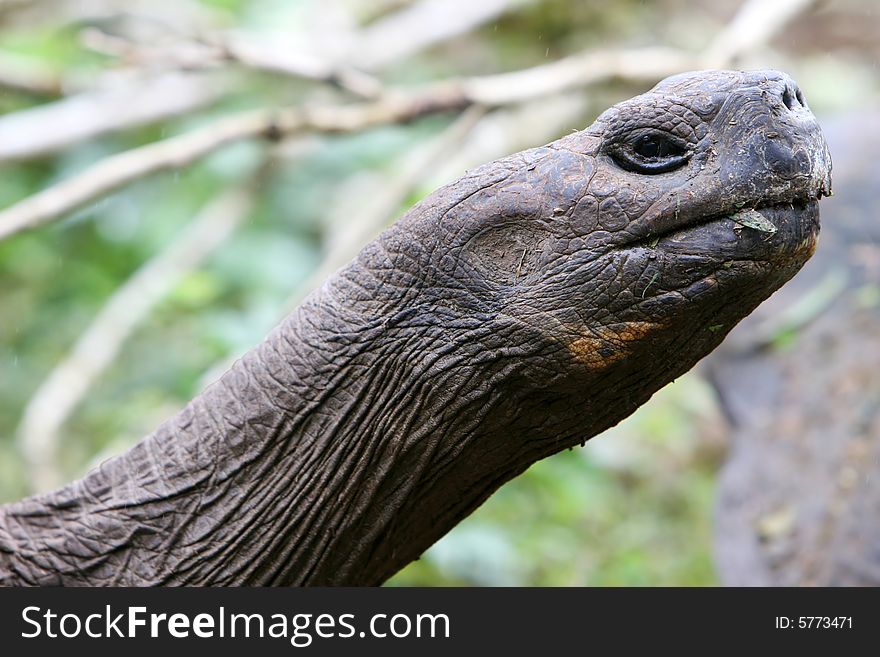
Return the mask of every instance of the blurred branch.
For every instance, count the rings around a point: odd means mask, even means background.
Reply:
[[[518,6],[525,4],[526,0],[421,0],[373,23],[356,35],[354,43],[350,46],[349,61],[357,61],[359,66],[370,71],[381,68],[437,44],[468,32]]]
[[[83,42],[89,48],[136,66],[151,67],[161,64],[179,70],[200,69],[230,62],[255,70],[331,84],[361,98],[374,99],[382,92],[382,82],[360,69],[378,70],[436,44],[468,32],[529,0],[422,0],[390,14],[351,35],[342,37],[345,44],[328,49],[312,48],[291,49],[289,36],[282,41],[241,32],[197,38],[189,37],[179,29],[173,43],[138,42],[131,38],[92,28],[83,31]]]
[[[653,82],[672,73],[682,71],[694,66],[698,59],[694,55],[668,48],[648,48],[644,49],[596,51],[583,52],[548,64],[513,72],[465,79],[455,83],[460,86],[464,95],[472,102],[497,105],[526,101],[575,88],[584,87],[604,81],[616,79],[638,82]]]
[[[253,39],[231,38],[220,43],[219,48],[225,59],[253,69],[331,84],[362,98],[377,98],[382,91],[382,85],[379,80],[351,66],[338,64],[306,52],[297,52],[287,49],[259,43]]]
[[[382,85],[377,79],[350,66],[342,65],[308,52],[299,52],[290,48],[251,36],[237,35],[214,36],[196,39],[181,35],[169,43],[139,43],[127,37],[110,34],[95,27],[82,32],[83,44],[97,52],[117,58],[127,65],[148,69],[163,68],[190,71],[216,67],[226,63],[234,63],[253,70],[323,83],[338,87],[360,98],[375,98],[381,93]]]
[[[160,300],[173,290],[185,275],[194,269],[211,253],[218,248],[249,215],[253,204],[255,182],[251,180],[229,190],[214,198],[166,249],[145,264],[114,293],[80,337],[67,355],[46,378],[27,404],[17,431],[19,445],[29,471],[29,479],[38,491],[51,489],[62,482],[58,459],[59,429],[82,401],[93,384],[114,361],[124,343]]]
[[[216,100],[224,90],[216,81],[203,76],[173,73],[150,79],[128,79],[109,88],[85,92],[32,108],[0,116],[0,162],[16,161],[43,156],[60,150],[78,142],[113,132],[156,122],[206,106]]]
[[[403,123],[427,114],[460,109],[469,103],[459,95],[440,88],[434,94],[427,95],[387,97],[379,102],[356,105],[318,108],[292,108],[275,111],[261,110],[229,116],[197,130],[108,157],[75,176],[35,194],[0,212],[0,241],[22,231],[46,224],[107,194],[133,181],[160,171],[183,167],[228,144],[252,138],[280,139],[304,131],[329,132],[352,132],[387,123]]]
[[[181,71],[202,70],[230,62],[256,70],[327,83],[366,99],[375,99],[382,93],[382,85],[376,78],[315,49],[291,50],[289,38],[281,41],[240,33],[198,38],[186,36],[190,29],[161,23],[163,40],[157,41],[157,20],[134,13],[122,25],[138,24],[137,37],[109,33],[104,27],[89,27],[81,31],[82,44],[98,52],[115,57],[132,68],[115,72],[105,89],[88,92],[60,102],[0,117],[0,162],[42,157],[94,137],[151,123],[198,109],[212,102],[228,91],[212,79],[180,75]],[[518,5],[525,0],[493,0],[483,3],[458,0],[426,0],[401,9],[352,35],[348,40],[348,62],[370,61],[375,69],[474,27]],[[0,57],[0,89],[4,86],[48,98],[70,92],[74,87],[38,63],[10,55]],[[115,10],[108,6],[98,11],[91,20],[112,18]],[[390,31],[405,29],[389,42]]]
[[[152,79],[141,76],[106,90],[89,92],[54,103],[0,117],[0,163],[44,156],[85,140],[190,112],[213,102],[227,91],[211,80],[194,75],[181,75],[179,71],[205,68],[224,62],[234,62],[254,69],[332,84],[362,98],[375,99],[382,93],[382,84],[374,77],[327,57],[290,50],[287,42],[258,41],[256,37],[232,34],[207,40],[186,39],[185,30],[175,29],[177,45],[147,46],[93,27],[82,31],[84,45],[142,68],[142,73],[162,63],[175,72]],[[359,62],[359,53],[386,46],[388,25],[408,26],[407,47],[374,63],[375,68],[467,30],[518,4],[523,0],[493,0],[476,9],[472,2],[424,0],[373,23],[359,34],[351,57]],[[144,161],[143,174],[110,176],[105,185],[94,184],[94,178],[79,175],[77,188],[62,184],[57,193],[41,193],[0,213],[0,240],[24,228],[48,222],[140,176],[172,166]],[[34,90],[51,91],[57,80],[23,75],[7,82],[18,85],[29,82]],[[419,22],[444,16],[457,6],[468,4],[442,25],[417,26]],[[216,131],[218,149],[226,143],[221,124]],[[175,148],[163,151],[170,155]]]
[[[429,114],[463,109],[474,104],[492,106],[525,101],[610,79],[653,81],[680,71],[699,67],[718,51],[713,43],[701,57],[669,49],[587,52],[549,64],[511,73],[435,82],[415,92],[388,91],[376,101],[344,106],[289,108],[276,111],[264,110],[227,117],[198,130],[109,157],[76,176],[27,198],[0,212],[0,240],[22,231],[49,223],[135,180],[162,170],[183,167],[230,143],[258,137],[280,139],[303,131],[326,132],[352,132],[383,124],[406,122]],[[794,8],[782,15],[772,8],[777,5],[750,0],[730,24],[737,25],[745,14],[751,21],[762,22],[759,12],[776,18],[765,20],[779,30],[796,14]],[[735,43],[730,34],[741,31],[728,28],[719,33],[718,41]],[[802,0],[784,0],[802,10],[810,5]],[[766,41],[776,32],[761,28],[761,38]],[[732,58],[740,50],[726,45],[724,51]],[[748,45],[755,48],[757,41],[750,37]]]
[[[655,82],[667,76],[691,69],[722,68],[731,65],[745,52],[757,49],[778,34],[790,21],[816,4],[816,0],[779,0],[775,2],[760,0],[747,0],[731,21],[712,41],[702,54],[694,54],[672,48],[651,48],[631,50],[590,51],[577,54],[545,65],[504,74],[472,78],[462,82],[467,96],[474,101],[491,105],[518,102],[569,88],[580,87],[613,79],[620,79],[638,82]]]
[[[776,0],[770,3],[763,0],[746,0],[731,21],[713,40],[701,57],[703,65],[708,68],[718,68],[731,65],[744,53],[751,51],[767,43],[791,21],[817,4],[817,0]]]
[[[221,17],[219,12],[206,3],[195,0],[0,0],[0,24],[9,29],[23,27],[27,29],[40,28],[58,28],[98,21],[108,21],[148,16],[153,20],[184,27],[191,30],[211,28]]]
[[[0,90],[4,89],[28,94],[34,96],[51,98],[60,96],[65,86],[64,81],[49,67],[36,60],[6,53],[0,53]]]

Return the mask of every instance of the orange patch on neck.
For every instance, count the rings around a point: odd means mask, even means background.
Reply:
[[[591,335],[582,337],[575,340],[569,345],[569,350],[576,361],[592,369],[600,369],[617,362],[626,357],[632,350],[632,343],[643,340],[654,331],[662,327],[662,324],[647,322],[629,322],[605,327],[599,327],[591,330]]]

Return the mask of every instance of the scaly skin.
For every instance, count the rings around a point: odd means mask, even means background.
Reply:
[[[209,389],[135,447],[61,490],[5,506],[0,511],[0,575],[7,584],[175,584],[342,585],[379,584],[421,553],[502,485],[539,459],[582,442],[622,419],[720,343],[729,330],[799,269],[813,251],[818,225],[817,199],[830,191],[830,159],[819,128],[790,78],[772,71],[746,73],[713,71],[671,77],[648,93],[613,107],[585,131],[483,166],[429,196],[363,251]],[[743,208],[756,208],[777,227],[775,234],[741,226],[728,216]]]

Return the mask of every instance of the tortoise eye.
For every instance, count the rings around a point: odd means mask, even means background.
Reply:
[[[679,156],[684,155],[684,149],[667,139],[663,139],[652,135],[643,135],[636,140],[633,146],[634,152],[643,157],[649,159],[655,159],[664,157]]]
[[[687,143],[677,137],[661,131],[653,130],[649,132],[642,132],[632,139],[616,142],[609,150],[609,154],[618,166],[628,171],[650,175],[668,172],[683,166],[690,157]]]

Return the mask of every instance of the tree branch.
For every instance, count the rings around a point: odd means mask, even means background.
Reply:
[[[499,105],[526,101],[576,88],[586,87],[600,82],[617,79],[635,82],[654,82],[673,73],[693,68],[698,63],[698,57],[681,51],[667,48],[645,48],[647,49],[593,51],[583,52],[548,64],[513,72],[465,79],[458,82],[465,96],[472,101],[489,105]]]
[[[170,43],[142,43],[125,36],[110,34],[96,28],[90,28],[82,33],[82,42],[92,50],[117,58],[129,66],[153,69],[157,67],[185,71],[209,69],[227,63],[233,63],[253,70],[323,83],[338,87],[360,98],[376,98],[382,92],[382,85],[377,79],[350,66],[343,65],[310,52],[303,52],[290,49],[287,44],[277,44],[272,41],[242,34],[234,34],[193,38],[181,35]]]
[[[283,138],[304,131],[327,132],[352,132],[382,124],[407,122],[428,114],[463,109],[473,104],[498,105],[523,101],[614,78],[641,81],[652,81],[689,68],[699,68],[721,52],[732,58],[746,45],[756,47],[758,41],[752,37],[736,38],[730,35],[749,33],[739,28],[730,27],[719,33],[718,42],[740,45],[710,46],[702,56],[695,56],[668,49],[592,52],[579,54],[550,64],[505,74],[436,82],[416,92],[389,91],[378,100],[354,105],[264,110],[230,116],[198,130],[110,157],[74,177],[38,193],[0,212],[0,240],[25,230],[46,224],[135,180],[159,171],[185,166],[230,143],[258,137]],[[806,0],[785,0],[788,11],[781,12],[755,0],[749,0],[731,23],[733,27],[745,20],[762,22],[761,16],[769,16],[765,22],[773,27],[758,30],[764,42],[799,12],[812,4]]]
[[[377,21],[356,35],[348,53],[348,61],[355,61],[365,70],[374,71],[419,52],[429,47],[467,33],[518,6],[525,4],[527,0],[481,0],[477,2],[470,0],[421,0]]]
[[[702,56],[703,65],[708,68],[718,68],[731,65],[744,53],[754,50],[767,43],[795,18],[817,4],[817,0],[778,0],[774,2],[766,2],[762,0],[746,0],[726,27],[718,34]]]
[[[358,97],[368,99],[377,98],[382,92],[382,84],[378,79],[352,66],[338,64],[306,52],[297,52],[258,42],[253,39],[231,38],[219,42],[219,51],[225,59],[256,70],[326,83],[340,88]]]
[[[406,122],[428,114],[460,109],[471,103],[454,89],[437,89],[435,93],[415,96],[394,95],[374,103],[322,108],[289,108],[276,111],[261,110],[229,116],[197,130],[108,157],[75,176],[35,194],[0,212],[0,241],[24,230],[44,225],[88,204],[133,181],[164,170],[182,168],[228,144],[254,138],[280,139],[305,131],[334,133],[358,131],[381,124]]]
[[[24,93],[35,96],[53,98],[61,95],[66,85],[64,80],[48,67],[37,61],[6,53],[0,53],[0,88]]]
[[[636,51],[616,54],[594,53],[519,72],[435,83],[416,93],[389,92],[378,101],[353,105],[249,112],[227,117],[198,130],[109,157],[71,178],[35,194],[0,212],[0,241],[22,231],[47,224],[135,180],[160,171],[185,166],[230,143],[258,137],[285,138],[302,131],[331,132],[351,132],[382,124],[406,122],[428,114],[462,109],[476,103],[492,105],[519,102],[613,77],[627,77],[635,74],[643,80],[643,72],[634,73],[636,62],[648,55],[670,70],[680,70],[683,59],[675,56],[663,57],[657,52]],[[580,69],[588,58],[594,65],[605,64],[603,69]]]
[[[0,116],[0,163],[42,157],[83,141],[107,134],[159,121],[186,113],[205,106],[216,100],[226,90],[216,80],[203,75],[171,73],[147,79],[139,76],[117,83],[112,87],[84,92],[50,103]]]

